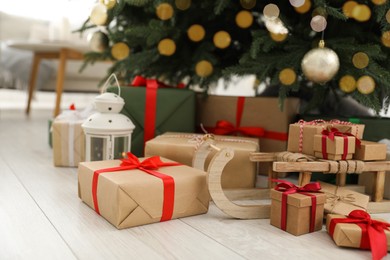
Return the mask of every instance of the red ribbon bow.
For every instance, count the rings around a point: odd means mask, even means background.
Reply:
[[[361,249],[371,249],[372,255],[372,260],[379,260],[387,255],[387,242],[386,235],[384,231],[386,229],[390,231],[390,223],[380,221],[371,219],[370,215],[366,212],[362,210],[352,210],[346,218],[333,218],[330,223],[329,230],[329,234],[333,237],[334,232],[335,228],[338,223],[348,223],[357,224],[362,230],[362,236],[360,246]]]
[[[312,183],[307,184],[301,187],[299,187],[290,182],[282,180],[278,180],[272,179],[272,181],[278,183],[274,189],[278,191],[282,192],[282,200],[281,205],[282,203],[281,216],[281,229],[285,231],[287,224],[287,198],[289,194],[298,193],[311,197],[312,205],[311,204],[310,227],[310,232],[314,232],[315,226],[316,207],[317,201],[315,195],[309,193],[309,192],[314,193],[319,193],[321,188],[320,184],[318,182]]]
[[[121,163],[119,167],[115,167],[102,169],[94,171],[93,179],[92,184],[92,194],[94,205],[95,211],[100,215],[98,204],[97,192],[99,175],[102,173],[109,172],[129,170],[138,169],[156,177],[162,179],[164,187],[163,203],[162,216],[160,221],[165,221],[171,219],[172,217],[174,206],[174,195],[175,187],[174,180],[171,176],[160,173],[156,171],[161,167],[168,166],[177,166],[182,164],[174,162],[162,162],[159,156],[154,156],[146,159],[141,162],[136,156],[129,152],[127,154],[128,158],[121,159]]]
[[[322,132],[322,155],[324,159],[328,159],[326,140],[328,137],[332,142],[333,140],[334,142],[335,136],[343,137],[344,141],[342,160],[346,160],[348,153],[348,138],[346,137],[350,136],[355,137],[355,143],[357,147],[360,147],[361,143],[361,141],[351,133],[345,133],[341,132],[336,128],[331,128],[330,130],[324,129]]]

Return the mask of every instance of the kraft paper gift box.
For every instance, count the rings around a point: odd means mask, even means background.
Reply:
[[[336,214],[328,214],[326,220],[326,227],[329,234],[337,246],[364,249],[371,249],[373,258],[379,260],[384,258],[390,249],[390,224],[381,219],[372,219],[368,213],[360,210],[356,210],[347,216]],[[375,236],[368,235],[367,229],[377,229]],[[378,233],[382,235],[378,236],[377,237]],[[378,249],[382,247],[382,250]]]
[[[314,156],[318,158],[332,160],[347,160],[351,159],[355,150],[355,146],[356,138],[352,136],[344,136],[346,137],[339,136],[335,136],[333,141],[330,137],[323,134],[314,136],[314,145],[313,143]]]
[[[324,207],[325,213],[347,215],[354,210],[362,210],[366,211],[368,206],[369,200],[369,196],[352,190],[349,190],[348,187],[342,187],[322,182],[320,182],[321,187],[321,191],[325,192],[327,199]]]
[[[233,136],[222,136],[214,135],[216,145],[220,148],[230,147],[230,148],[234,149],[235,154],[233,159],[227,164],[222,175],[221,184],[223,188],[253,188],[256,182],[257,164],[249,160],[250,153],[259,151],[259,140],[256,138],[241,137]],[[145,156],[160,156],[191,166],[196,147],[200,142],[204,135],[198,134],[191,134],[172,132],[168,132],[147,142],[145,148]],[[210,162],[216,151],[211,151],[205,163],[205,170],[206,172]]]
[[[132,134],[131,150],[136,156],[144,156],[144,145],[146,141],[156,136],[168,131],[185,132],[195,132],[195,94],[192,90],[173,88],[157,88],[153,90],[147,87],[139,87],[125,86],[120,88],[121,96],[125,102],[124,108],[122,109],[121,113],[129,117],[134,124],[135,128]],[[111,87],[106,90],[110,92],[118,93],[118,87]]]
[[[368,161],[375,160],[385,160],[386,158],[387,146],[386,144],[368,141],[362,140],[361,143],[360,147],[356,147],[355,154],[353,155],[353,159],[358,160]]]
[[[314,156],[314,136],[320,134],[324,130],[330,127],[337,128],[340,132],[353,134],[353,135],[361,140],[363,135],[365,126],[361,124],[354,124],[346,122],[342,122],[336,123],[337,121],[332,122],[332,121],[315,120],[308,122],[301,120],[298,123],[290,124],[289,129],[287,151],[301,153]]]
[[[150,172],[157,172],[157,177],[139,169],[124,169],[120,167],[121,161],[117,160],[108,160],[106,161],[83,162],[79,164],[78,172],[79,196],[83,202],[96,211],[109,222],[119,229],[131,227],[184,217],[206,213],[208,209],[210,197],[207,186],[206,179],[206,173],[200,170],[195,169],[185,165],[167,166],[163,166]],[[93,181],[94,179],[94,172],[99,170],[103,172],[96,177],[97,183]],[[173,163],[175,162],[162,158],[160,158],[163,163]],[[147,164],[143,158],[140,158],[141,165]],[[167,183],[162,179],[168,179]],[[146,165],[142,167],[149,169]],[[173,183],[168,181],[173,179]],[[111,168],[118,169],[115,171]]]
[[[324,205],[326,199],[326,195],[322,193],[308,193],[316,197],[316,205],[312,205],[312,197],[298,193],[288,194],[287,197],[287,207],[286,205],[287,212],[285,217],[286,223],[285,229],[283,229],[282,222],[283,218],[282,213],[282,200],[283,192],[272,189],[270,191],[271,205],[270,224],[287,232],[297,236],[316,231],[321,230],[323,221]],[[315,215],[312,216],[311,210],[315,206]],[[312,231],[310,226],[310,225],[312,225]]]
[[[209,133],[234,135],[238,133],[240,135],[246,135],[248,128],[254,128],[255,133],[257,131],[258,136],[251,136],[260,138],[261,152],[278,152],[286,150],[289,124],[295,121],[299,107],[299,99],[293,98],[289,98],[285,99],[283,112],[279,107],[279,99],[272,97],[235,97],[210,95],[206,97],[199,96],[198,100],[197,109],[198,113],[197,118],[197,125],[203,124]],[[223,125],[218,126],[217,123],[223,121],[230,124],[230,131],[229,126]]]

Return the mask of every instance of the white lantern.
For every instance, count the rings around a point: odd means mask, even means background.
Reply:
[[[120,96],[120,91],[119,84],[114,74],[113,73],[107,81],[114,75],[119,90],[118,95],[113,93],[103,93],[95,98],[95,107],[98,112],[90,116],[82,125],[83,130],[85,134],[86,146],[86,161],[95,161],[116,159],[123,158],[126,152],[130,151],[131,143],[131,136],[135,127],[129,118],[122,114],[120,114],[125,102]]]

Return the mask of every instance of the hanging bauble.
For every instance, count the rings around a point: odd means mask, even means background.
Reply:
[[[358,5],[353,8],[352,13],[352,17],[356,20],[360,22],[364,22],[369,20],[371,16],[371,10],[368,6],[363,4],[364,5]]]
[[[230,45],[231,41],[231,39],[230,34],[225,31],[219,31],[214,35],[213,40],[215,46],[222,49],[226,48]]]
[[[383,33],[381,37],[382,44],[387,47],[390,47],[390,31],[387,31]]]
[[[387,0],[372,0],[370,1],[376,5],[381,5],[387,2]]]
[[[268,4],[264,7],[263,11],[263,15],[268,19],[274,19],[279,17],[280,11],[279,7],[277,5],[273,4]]]
[[[294,7],[295,11],[301,14],[307,13],[310,10],[311,6],[312,5],[310,0],[305,0],[304,4],[299,7]]]
[[[352,14],[353,9],[358,5],[358,3],[354,1],[347,1],[343,4],[342,9],[342,10],[345,16],[352,18],[353,17]]]
[[[162,3],[158,5],[156,9],[156,15],[162,20],[167,20],[171,18],[172,18],[174,11],[172,5],[171,5],[167,3]]]
[[[116,0],[99,0],[100,3],[104,4],[107,8],[108,9],[112,9],[116,4],[117,3]]]
[[[190,26],[188,30],[187,29],[187,34],[190,40],[195,41],[193,42],[198,42],[202,40],[205,36],[205,30],[202,25],[197,24],[193,24],[195,25]]]
[[[363,52],[358,52],[354,54],[352,58],[352,62],[355,67],[359,69],[362,69],[368,66],[369,62],[369,58],[367,54]]]
[[[320,32],[324,31],[326,29],[327,23],[326,18],[321,15],[315,15],[311,20],[310,25],[313,31]]]
[[[166,56],[170,56],[174,54],[176,49],[176,45],[174,41],[172,39],[166,38],[162,40],[161,40],[158,45],[158,50],[160,54]]]
[[[256,3],[256,0],[240,0],[240,3],[243,8],[248,9],[253,9],[251,8],[255,7]]]
[[[244,28],[244,29],[249,27],[252,25],[254,18],[253,20],[253,16],[251,12],[244,10],[242,11],[241,11],[237,14],[235,19],[236,23],[240,28]]]
[[[367,75],[359,78],[357,82],[357,88],[360,93],[365,94],[369,94],[373,92],[375,88],[375,82],[373,78]]]
[[[354,77],[350,75],[344,75],[339,81],[339,87],[342,91],[346,93],[350,93],[356,90],[356,81]]]
[[[303,5],[304,5],[305,1],[306,0],[289,0],[290,4],[295,7],[299,7]]]
[[[213,70],[213,66],[210,62],[206,60],[202,60],[197,63],[195,68],[196,74],[200,77],[207,77],[212,74]]]
[[[390,22],[390,9],[389,9],[386,14],[385,17],[386,15],[386,19],[389,24]]]
[[[280,71],[279,75],[279,79],[282,84],[287,86],[293,84],[296,80],[296,74],[294,70],[290,68],[286,68],[281,71]]]
[[[90,15],[90,20],[93,24],[98,25],[104,25],[107,21],[108,16],[107,12],[107,8],[104,4],[100,3],[97,3],[93,8]]]
[[[188,9],[191,5],[191,0],[175,0],[175,4],[177,8],[178,9],[183,11]]]
[[[120,43],[116,43],[112,46],[111,51],[112,56],[117,60],[122,60],[128,57],[130,53],[130,50],[127,44],[123,42],[118,42]]]
[[[270,36],[272,39],[273,40],[277,42],[281,42],[285,40],[287,38],[288,34],[274,33],[270,32]]]
[[[339,59],[336,53],[332,50],[328,48],[324,47],[324,42],[320,41],[319,47],[311,50],[307,53],[304,56],[301,63],[301,67],[304,74],[307,79],[316,83],[321,83],[319,84],[325,83],[330,80],[335,76],[339,69]]]
[[[91,34],[89,34],[87,40],[88,38],[89,45],[92,51],[98,52],[102,52],[106,49],[108,48],[109,42],[108,36],[104,33],[100,31],[96,31]]]

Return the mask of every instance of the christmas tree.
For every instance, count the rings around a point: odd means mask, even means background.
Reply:
[[[91,31],[90,44],[93,51],[86,55],[86,64],[103,59],[110,59],[114,61],[108,75],[115,73],[126,83],[130,83],[135,76],[140,75],[159,79],[174,85],[184,82],[189,86],[197,85],[204,89],[222,78],[228,79],[234,75],[256,75],[259,82],[267,82],[268,87],[277,90],[279,97],[308,95],[311,102],[307,108],[320,106],[325,97],[332,95],[336,97],[350,96],[362,104],[377,112],[390,106],[390,0],[347,1],[339,0],[293,0],[287,1],[223,0],[101,0],[93,9],[90,16],[79,31]]]

